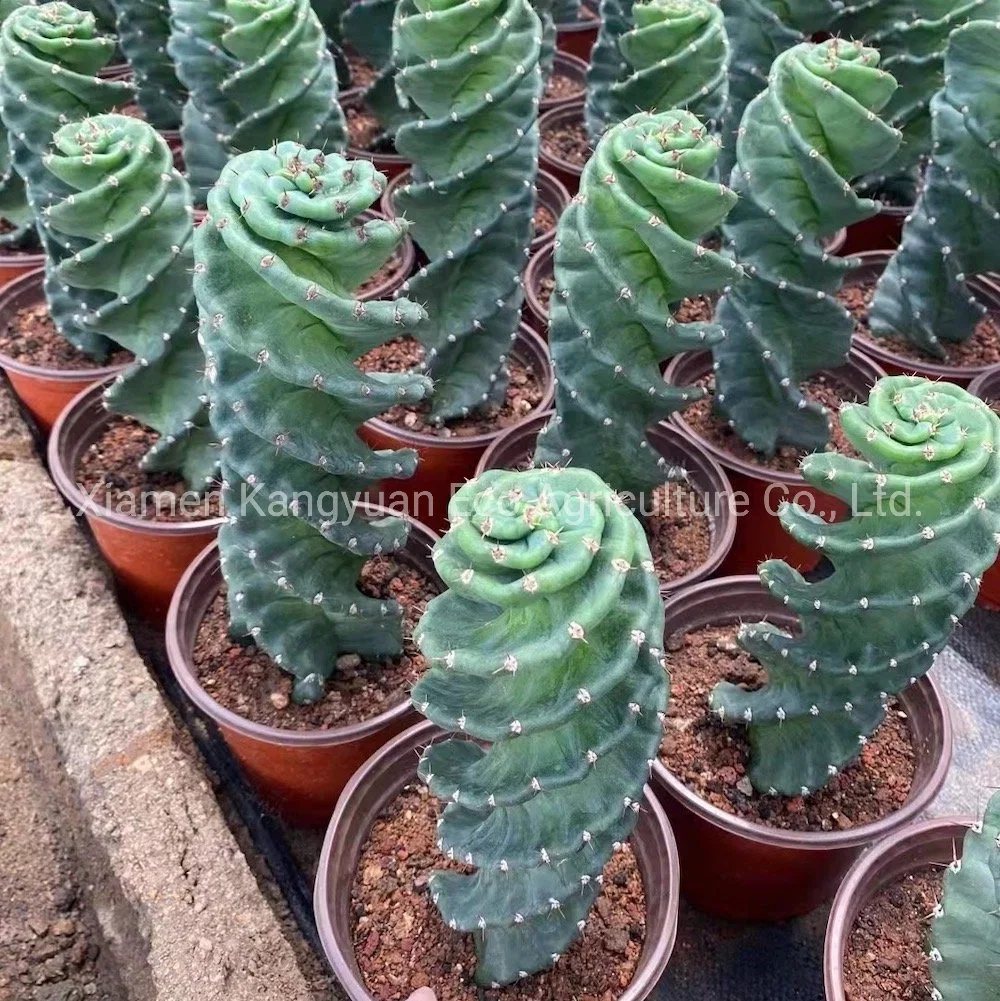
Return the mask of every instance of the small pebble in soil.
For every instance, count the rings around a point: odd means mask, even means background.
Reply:
[[[582,169],[590,158],[592,150],[588,134],[582,121],[563,121],[549,125],[541,135],[541,148],[551,157],[556,160],[561,160]]]
[[[585,94],[585,82],[555,70],[548,80],[544,94],[543,100],[550,102],[561,102],[570,100]]]

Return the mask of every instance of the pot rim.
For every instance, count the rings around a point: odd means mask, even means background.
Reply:
[[[46,257],[44,252],[26,252],[12,251],[4,247],[0,252],[0,268],[13,267],[29,268],[33,270],[44,269]],[[25,277],[19,274],[18,278]],[[13,279],[9,284],[18,279]]]
[[[539,115],[558,107],[577,102],[585,95],[588,66],[587,62],[575,54],[557,49],[555,55],[553,65],[553,76],[560,74],[583,84],[583,93],[560,98],[542,98],[539,107]]]
[[[972,394],[987,402],[991,399],[1000,399],[1000,363],[987,369],[975,377],[968,386],[968,391]]]
[[[424,720],[394,738],[375,753],[359,768],[341,794],[325,835],[314,887],[313,904],[320,938],[329,963],[346,994],[354,1001],[377,1001],[368,991],[361,979],[355,975],[345,955],[338,947],[326,890],[333,860],[340,854],[341,832],[348,824],[353,814],[354,800],[375,774],[395,763],[393,759],[408,753],[415,781],[417,756],[409,753],[410,745],[426,743],[455,736]],[[651,994],[667,966],[676,943],[680,894],[680,859],[674,835],[663,809],[648,784],[644,788],[643,812],[653,826],[651,837],[656,839],[658,852],[666,871],[666,912],[664,924],[655,930],[647,921],[647,934],[636,975],[616,1001],[642,1001]],[[650,942],[653,946],[648,965],[641,963]],[[650,910],[645,874],[640,864],[647,901],[647,915]],[[355,869],[357,860],[351,859],[351,869]]]
[[[539,134],[543,134],[548,126],[573,119],[583,124],[584,118],[584,98],[580,98],[554,107],[541,114],[538,119]],[[540,143],[539,154],[539,160],[545,170],[551,165],[569,175],[582,178],[583,166],[576,165],[555,154],[548,152]],[[584,22],[589,26],[595,22]]]
[[[905,690],[925,698],[940,725],[942,752],[930,775],[921,786],[911,789],[911,797],[900,809],[877,821],[844,831],[790,831],[767,827],[726,812],[705,801],[670,772],[659,756],[654,760],[653,777],[671,797],[700,819],[728,833],[761,845],[804,851],[827,851],[861,847],[878,842],[904,828],[923,814],[939,793],[947,777],[953,755],[953,726],[950,711],[939,686],[930,673]],[[752,590],[765,598],[767,593],[759,578],[753,575],[740,575],[704,581],[666,597],[665,615],[698,597]],[[724,621],[730,615],[720,615],[719,621]]]
[[[246,738],[278,746],[306,748],[350,743],[373,735],[387,726],[404,718],[412,711],[412,703],[408,695],[379,714],[363,721],[322,729],[296,730],[271,726],[248,719],[221,705],[200,684],[190,653],[182,644],[181,631],[182,606],[210,590],[210,594],[199,614],[195,635],[208,606],[219,590],[219,583],[213,579],[221,576],[218,540],[214,539],[201,551],[184,572],[171,599],[165,626],[166,651],[172,671],[188,697],[200,711],[220,726],[234,731]],[[424,524],[397,511],[359,501],[358,507],[366,513],[378,517],[392,516],[407,521],[410,526],[409,540],[414,544],[436,541],[440,537]]]
[[[346,151],[347,156],[353,159],[361,159],[373,162],[377,169],[380,161],[385,163],[389,167],[410,167],[412,160],[398,153],[383,153],[357,147],[349,142]],[[364,92],[362,88],[353,88],[340,94],[340,103],[345,112],[349,108],[356,108],[363,105],[363,96]]]

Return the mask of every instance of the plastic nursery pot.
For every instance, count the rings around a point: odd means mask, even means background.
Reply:
[[[422,748],[433,742],[450,736],[426,720],[396,737],[361,767],[344,792],[326,832],[314,889],[314,907],[321,944],[335,975],[351,1001],[382,1001],[368,992],[354,951],[351,914],[351,889],[364,846],[377,817],[400,794],[404,787],[417,781],[416,770]],[[663,811],[647,787],[639,821],[630,840],[640,872],[646,896],[646,938],[632,982],[618,997],[617,1001],[642,1001],[650,996],[667,966],[675,944],[678,916],[678,855],[672,831]]]
[[[575,56],[589,64],[592,49],[596,41],[600,24],[599,0],[582,0],[579,20],[573,22],[557,24],[557,49]]]
[[[553,77],[565,77],[577,85],[578,92],[569,96],[560,98],[552,97],[543,97],[540,103],[540,114],[554,108],[580,102],[586,93],[588,64],[583,59],[564,51],[557,51],[554,60]]]
[[[799,832],[772,829],[729,814],[704,801],[679,781],[658,758],[653,767],[653,785],[677,836],[682,864],[682,893],[698,910],[734,920],[778,921],[805,915],[829,900],[862,850],[912,823],[935,799],[945,780],[952,756],[952,730],[947,708],[935,683],[927,676],[899,696],[900,709],[907,714],[914,743],[916,771],[909,799],[902,809],[878,822],[843,831]],[[666,599],[665,636],[706,626],[766,619],[785,628],[796,621],[777,600],[770,597],[756,576],[719,578],[697,584]],[[674,663],[675,678],[683,671],[682,665]]]
[[[663,424],[649,429],[647,435],[654,448],[674,465],[688,470],[688,483],[701,497],[711,525],[710,552],[705,562],[684,576],[668,582],[661,588],[665,593],[675,591],[712,576],[719,568],[732,545],[736,530],[736,520],[731,486],[721,468],[704,449],[671,425]],[[535,416],[521,425],[502,433],[483,454],[476,469],[476,476],[488,469],[518,469],[532,458],[539,432],[553,416],[553,411]]]
[[[960,856],[964,839],[973,824],[973,819],[943,818],[915,824],[893,833],[859,859],[838,892],[828,923],[824,953],[825,1001],[847,1001],[843,979],[847,950],[856,921],[876,895],[884,889],[927,867],[944,868]]]
[[[542,284],[547,279],[552,279],[554,272],[554,241],[546,244],[536,253],[530,259],[524,275],[525,303],[522,313],[524,320],[542,337],[547,340],[549,317],[548,301],[543,302],[541,295]]]
[[[412,165],[410,160],[396,153],[383,153],[349,145],[346,154],[349,159],[361,159],[371,161],[377,170],[391,180],[408,169]],[[350,95],[343,95],[340,101],[346,115],[349,109],[364,109],[364,104],[360,91]]]
[[[867,251],[880,250],[893,251],[899,245],[905,220],[912,210],[913,206],[893,206],[885,205],[879,213],[847,228],[845,241],[839,252],[846,257]]]
[[[35,365],[0,353],[0,368],[5,372],[16,395],[38,424],[44,433],[48,433],[65,407],[83,390],[116,374],[124,369],[125,365],[106,366],[82,369],[60,369]],[[46,302],[43,287],[44,269],[37,269],[14,280],[0,290],[0,329],[5,329],[20,309]]]
[[[413,448],[419,453],[418,468],[410,479],[391,479],[382,481],[375,493],[387,506],[424,521],[434,529],[446,526],[448,504],[454,490],[473,475],[480,457],[501,433],[501,429],[467,436],[444,437],[389,424],[378,417],[363,424],[359,434],[372,448],[393,449]],[[534,371],[543,386],[543,397],[536,408],[512,427],[519,427],[534,414],[542,413],[551,407],[554,396],[554,377],[546,345],[534,331],[522,323],[511,351],[512,355]]]
[[[76,483],[76,470],[87,449],[100,437],[113,416],[104,408],[103,393],[108,383],[99,383],[84,390],[64,410],[54,426],[48,444],[48,461],[51,475],[61,493],[76,511],[82,512],[101,552],[113,573],[124,602],[151,623],[163,626],[175,587],[190,563],[214,538],[224,519],[216,518],[187,522],[151,521],[101,504],[89,497]]]
[[[5,249],[0,251],[0,293],[17,278],[44,267],[45,261],[45,253],[37,252],[20,252],[16,250]]]
[[[978,376],[987,372],[991,366],[958,367],[929,357],[917,359],[896,353],[882,340],[854,336],[854,346],[864,354],[871,358],[890,375],[916,375],[932,380],[944,380],[965,388]],[[890,251],[870,251],[856,255],[862,263],[846,278],[846,284],[858,284],[879,278],[892,256]],[[1000,318],[1000,287],[982,275],[968,280],[967,284],[971,294]]]
[[[132,66],[126,61],[111,64],[98,71],[97,75],[101,80],[120,81],[127,81],[132,79],[133,73]]]
[[[987,402],[1000,414],[1000,366],[995,366],[976,377],[968,386],[968,391],[977,397]],[[980,588],[977,603],[982,606],[994,611],[1000,610],[1000,562],[997,562],[984,574]]]
[[[801,545],[785,532],[778,518],[779,506],[786,501],[795,502],[831,522],[843,519],[849,511],[844,503],[807,483],[799,473],[776,470],[744,459],[704,438],[685,421],[684,412],[680,411],[671,417],[685,434],[707,450],[722,467],[734,489],[738,516],[735,542],[721,569],[726,574],[755,573],[759,564],[768,558],[781,558],[803,572],[811,570],[820,563],[820,554]],[[876,364],[859,352],[852,350],[846,364],[827,373],[853,392],[858,399],[866,399],[871,386],[884,374]],[[707,352],[678,354],[668,365],[664,377],[669,384],[686,385],[694,384],[711,370],[711,355]]]
[[[539,117],[539,129],[542,140],[539,153],[539,161],[542,168],[563,183],[572,196],[578,192],[583,169],[582,165],[577,165],[556,154],[551,153],[545,148],[544,138],[547,131],[558,127],[576,124],[582,126],[584,121],[583,102],[578,99],[574,102],[560,106],[546,112]]]
[[[330,729],[291,730],[268,726],[244,718],[217,703],[200,684],[192,655],[201,621],[223,584],[217,543],[211,543],[191,564],[175,592],[166,623],[166,646],[170,665],[179,683],[196,707],[214,722],[243,771],[261,797],[292,825],[316,828],[326,825],[340,796],[355,770],[385,743],[420,718],[407,697],[381,714],[364,721]],[[423,525],[408,518],[411,528],[406,547],[394,555],[437,580],[430,558],[430,549],[439,537]],[[375,518],[389,513],[385,509],[365,504],[361,506]]]

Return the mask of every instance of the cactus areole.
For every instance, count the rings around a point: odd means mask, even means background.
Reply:
[[[880,379],[866,404],[845,404],[840,425],[863,459],[827,452],[807,457],[801,468],[806,481],[852,506],[854,517],[832,525],[794,505],[785,505],[780,514],[783,526],[798,542],[825,555],[836,569],[827,579],[810,584],[783,561],[768,561],[761,566],[759,575],[771,594],[799,616],[800,630],[793,636],[765,622],[741,627],[738,642],[767,670],[768,684],[754,693],[724,682],[711,695],[711,708],[723,721],[748,726],[752,753],[751,780],[757,790],[795,796],[817,790],[856,758],[884,718],[889,699],[924,676],[977,596],[981,575],[996,559],[1000,537],[1000,420],[987,405],[954,385],[901,376]]]
[[[448,926],[476,936],[478,984],[499,986],[551,966],[577,937],[600,890],[606,861],[634,829],[648,773],[660,742],[669,688],[661,653],[664,621],[658,581],[641,525],[618,496],[591,471],[571,468],[524,472],[488,471],[459,490],[448,507],[452,528],[434,550],[435,567],[450,589],[430,603],[415,636],[431,666],[412,691],[415,706],[441,727],[469,736],[430,746],[420,761],[419,774],[446,804],[438,831],[439,846],[448,856],[477,867],[474,875],[434,872],[428,889]]]

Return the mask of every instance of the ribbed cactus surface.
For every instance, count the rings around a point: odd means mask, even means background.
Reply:
[[[930,967],[935,986],[934,1001],[993,1001],[1000,996],[1000,937],[996,928],[1000,922],[1000,794],[995,794],[988,805],[982,823],[973,827],[965,838],[961,856],[945,872],[943,897],[934,916]]]
[[[301,703],[319,699],[339,654],[350,652],[376,658],[400,651],[400,611],[394,604],[367,597],[356,588],[365,558],[398,549],[406,542],[407,524],[399,518],[369,520],[353,506],[358,495],[383,478],[411,476],[417,462],[414,451],[371,451],[356,434],[360,426],[395,403],[420,401],[430,390],[426,378],[415,375],[363,374],[353,363],[365,351],[408,332],[424,318],[423,309],[408,300],[363,302],[352,291],[378,270],[400,245],[406,225],[393,220],[354,221],[380,197],[386,181],[368,162],[351,162],[338,155],[284,141],[271,150],[247,153],[232,160],[209,196],[209,218],[196,232],[195,291],[199,306],[212,425],[220,441],[224,499],[230,517],[219,538],[234,635],[248,635],[296,678],[292,697]]]
[[[683,108],[696,114],[710,128],[717,126],[727,102],[729,49],[722,10],[713,0],[650,0],[634,4],[629,0],[602,0],[603,19],[589,68],[585,118],[592,141],[597,142],[606,129],[640,111],[654,112]]]
[[[662,660],[663,610],[658,581],[642,527],[618,496],[590,470],[564,469],[515,473],[491,470],[463,487],[449,505],[451,529],[434,550],[435,567],[450,589],[430,603],[415,635],[431,666],[413,690],[413,703],[438,725],[476,740],[454,739],[427,748],[418,770],[433,792],[447,802],[438,832],[442,851],[477,868],[476,874],[433,873],[428,889],[449,926],[476,935],[478,984],[499,986],[552,965],[578,935],[601,886],[603,869],[616,846],[628,838],[636,822],[651,761],[657,754],[669,685]]]
[[[776,59],[767,89],[749,104],[741,126],[731,184],[741,199],[722,227],[737,259],[748,269],[750,277],[721,298],[715,316],[727,336],[715,347],[717,405],[749,447],[770,456],[781,443],[805,449],[822,449],[829,436],[827,412],[803,394],[799,385],[812,374],[844,364],[854,331],[853,319],[835,297],[853,260],[830,255],[824,245],[840,228],[874,215],[878,205],[856,194],[850,180],[887,159],[898,148],[899,133],[877,116],[897,87],[891,75],[880,69],[876,50],[834,39],[820,44],[803,43]]]
[[[583,172],[580,192],[560,219],[554,258],[555,290],[551,298],[549,339],[557,380],[557,415],[538,439],[537,461],[590,467],[617,489],[638,495],[662,484],[671,474],[668,464],[648,445],[646,429],[704,395],[698,388],[667,385],[661,374],[662,360],[682,351],[712,346],[721,333],[713,323],[678,323],[672,317],[672,307],[686,297],[716,290],[739,277],[738,265],[699,245],[698,238],[719,225],[736,200],[733,192],[710,179],[719,149],[698,118],[682,110],[659,114],[638,113],[606,133]]]
[[[967,281],[979,273],[1000,270],[1000,160],[996,151],[1000,142],[1000,21],[977,21],[953,32],[945,60],[946,85],[932,100],[934,147],[924,178],[924,186],[915,208],[905,225],[901,244],[879,281],[869,313],[870,329],[877,335],[901,335],[929,354],[945,357],[947,344],[967,340],[987,310],[974,296]]]
[[[840,425],[862,460],[830,452],[808,456],[801,469],[806,481],[852,505],[854,517],[832,525],[792,504],[780,511],[783,527],[799,542],[828,558],[836,569],[828,578],[811,584],[781,560],[763,563],[759,575],[773,596],[799,617],[800,629],[794,636],[766,622],[741,627],[738,641],[767,671],[768,683],[755,693],[724,682],[713,691],[710,707],[725,721],[748,726],[752,751],[751,780],[758,790],[794,795],[820,788],[855,758],[884,718],[886,701],[924,676],[977,596],[981,574],[996,560],[1000,529],[1000,420],[985,404],[956,386],[900,375],[879,380],[866,403],[845,405]]]
[[[377,69],[383,68],[390,62],[392,55],[392,27],[396,4],[394,0],[356,0],[348,5],[341,16],[341,24],[344,41],[348,43]]]
[[[94,15],[58,1],[38,6],[24,6],[9,15],[0,29],[0,114],[8,132],[13,166],[24,181],[47,258],[45,289],[55,327],[76,346],[99,360],[105,358],[110,342],[80,321],[82,316],[100,306],[106,298],[101,292],[80,288],[70,289],[54,277],[59,262],[81,249],[81,241],[54,233],[47,224],[47,213],[51,206],[74,192],[47,169],[42,161],[51,148],[53,134],[64,124],[107,112],[132,100],[130,85],[98,79],[97,74],[114,55],[115,41],[98,33]]]
[[[25,247],[34,243],[36,236],[34,228],[34,215],[28,204],[23,180],[13,166],[7,132],[0,117],[0,219],[8,224],[8,232],[0,232],[0,249]],[[34,0],[0,0],[0,26],[13,11],[21,7],[33,4]]]
[[[430,261],[409,283],[407,292],[426,306],[430,319],[420,336],[427,348],[427,368],[435,383],[431,417],[440,421],[465,415],[504,395],[505,362],[517,329],[523,297],[522,276],[532,236],[539,140],[536,120],[543,86],[539,64],[543,28],[527,0],[414,0],[400,0],[395,31],[398,68],[397,87],[404,100],[420,110],[420,118],[401,127],[396,136],[397,151],[414,162],[410,182],[398,190],[394,207],[413,223],[413,237]]]

